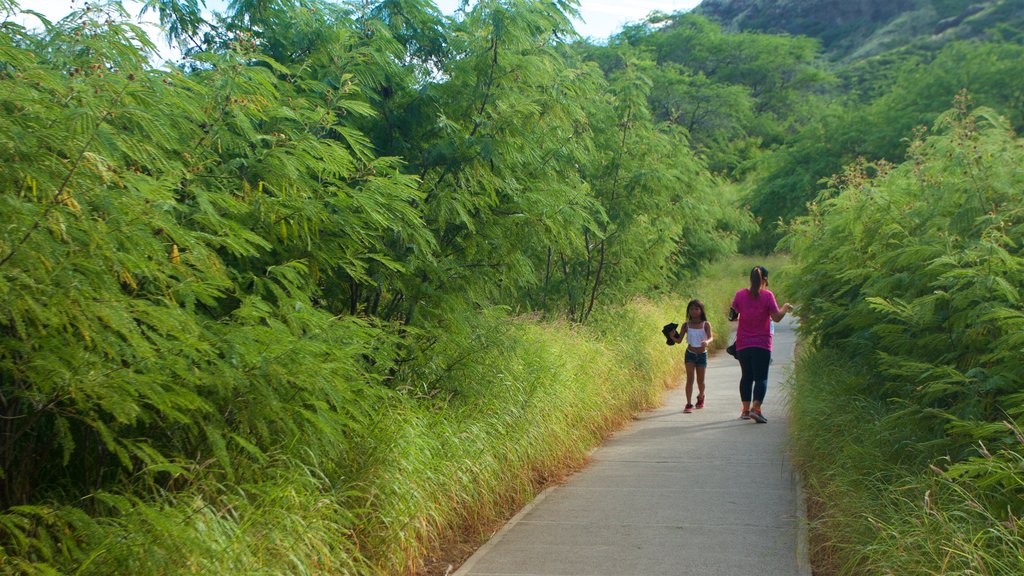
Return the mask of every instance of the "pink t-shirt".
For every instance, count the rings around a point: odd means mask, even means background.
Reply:
[[[780,312],[773,293],[766,289],[760,290],[759,296],[755,298],[747,288],[739,290],[735,295],[731,306],[739,313],[736,342],[736,350],[752,347],[762,348],[772,350],[771,315]]]

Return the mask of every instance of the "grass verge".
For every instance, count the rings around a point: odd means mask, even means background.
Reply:
[[[914,457],[914,432],[894,415],[897,404],[857,394],[866,375],[844,356],[833,351],[805,349],[797,363],[792,404],[794,449],[805,480],[812,560],[815,576],[932,574],[953,575],[1024,575],[1024,523],[1009,510],[994,511],[990,503],[993,492],[1003,489],[952,475],[942,469],[943,461],[929,462]]]

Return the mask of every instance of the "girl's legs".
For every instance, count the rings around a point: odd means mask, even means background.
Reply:
[[[686,410],[692,409],[692,394],[695,375],[696,365],[690,361],[685,364],[686,372],[686,382],[685,386],[686,400]]]
[[[698,385],[697,407],[699,408],[703,407],[705,392],[705,381],[706,365],[702,366],[696,366],[695,368],[697,385]]]

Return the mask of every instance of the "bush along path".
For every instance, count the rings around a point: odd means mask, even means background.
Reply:
[[[824,574],[980,574],[1016,576],[1023,573],[1024,484],[1020,476],[1024,459],[1024,404],[1022,394],[1024,336],[1024,179],[1024,143],[1006,120],[987,108],[974,108],[969,93],[960,93],[954,108],[938,117],[933,126],[914,134],[903,164],[858,163],[836,178],[809,215],[792,226],[788,240],[794,254],[794,282],[785,292],[801,303],[807,340],[814,343],[813,353],[802,357],[797,376],[798,402],[794,403],[795,443],[814,501],[816,566]]]

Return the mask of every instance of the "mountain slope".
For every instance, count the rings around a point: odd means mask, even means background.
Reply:
[[[1024,3],[1020,0],[704,0],[694,11],[721,23],[727,29],[806,35],[820,40],[827,56],[834,60],[856,60],[890,50],[910,46],[936,47],[951,40],[995,36],[1020,41],[1024,22]]]

